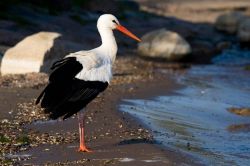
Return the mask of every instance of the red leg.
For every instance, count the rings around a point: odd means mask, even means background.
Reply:
[[[84,133],[84,116],[83,111],[80,111],[78,114],[79,128],[80,144],[79,150],[77,151],[82,152],[93,152],[87,148],[85,144]]]

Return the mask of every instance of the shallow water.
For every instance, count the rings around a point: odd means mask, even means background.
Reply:
[[[231,62],[227,66],[226,62],[222,65],[223,56],[226,54],[224,53],[215,60],[216,64],[212,65],[197,66],[193,67],[183,75],[176,77],[177,82],[185,86],[185,88],[178,90],[172,96],[160,96],[150,100],[145,100],[141,99],[135,100],[124,100],[124,103],[120,105],[120,110],[130,113],[145,122],[153,131],[156,140],[167,146],[173,147],[196,156],[204,163],[208,165],[248,165],[250,161],[250,117],[236,115],[228,112],[228,108],[235,107],[250,107],[250,71],[246,71],[237,60],[237,56],[234,57],[235,65]]]

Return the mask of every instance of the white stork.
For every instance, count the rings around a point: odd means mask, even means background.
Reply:
[[[80,144],[79,151],[86,152],[90,152],[90,150],[86,147],[84,139],[84,118],[83,113],[84,109],[93,99],[97,97],[99,93],[105,90],[108,86],[112,77],[112,66],[115,60],[117,52],[117,44],[112,30],[117,29],[130,37],[138,41],[142,41],[120,24],[116,17],[110,14],[105,14],[100,16],[97,22],[97,27],[101,37],[102,43],[99,47],[86,51],[81,51],[69,54],[64,58],[54,63],[51,68],[53,70],[49,78],[49,82],[45,89],[41,93],[37,99],[36,104],[37,104],[41,101],[41,107],[45,109],[45,113],[49,114],[50,118],[55,119],[62,117],[65,119],[78,112],[79,128]]]

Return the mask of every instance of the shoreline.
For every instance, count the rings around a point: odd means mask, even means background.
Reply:
[[[86,113],[86,141],[88,146],[93,149],[94,153],[77,153],[76,149],[78,145],[77,128],[77,120],[74,118],[64,121],[58,121],[51,123],[47,121],[44,123],[32,123],[21,126],[26,133],[35,132],[39,138],[46,133],[50,136],[57,133],[66,140],[53,144],[46,142],[19,152],[18,154],[23,155],[32,154],[29,160],[20,161],[21,164],[46,164],[51,165],[55,164],[59,165],[66,164],[76,165],[81,162],[85,165],[139,165],[173,165],[187,164],[192,165],[200,165],[198,160],[188,155],[183,153],[158,144],[154,141],[151,134],[146,125],[131,115],[119,111],[119,106],[123,99],[150,98],[163,94],[171,94],[172,90],[182,88],[174,82],[170,74],[164,74],[158,71],[159,69],[169,71],[172,73],[177,73],[169,69],[170,64],[164,63],[146,61],[138,58],[124,57],[119,57],[114,70],[114,79],[108,89],[93,102],[89,104]],[[36,91],[31,93],[35,98],[39,90],[35,90]],[[135,66],[128,71],[127,65]],[[31,91],[29,87],[23,91]],[[27,110],[33,109],[32,108],[26,107]],[[70,142],[64,142],[69,138]],[[63,157],[57,155],[63,153]],[[123,68],[125,64],[126,68]]]

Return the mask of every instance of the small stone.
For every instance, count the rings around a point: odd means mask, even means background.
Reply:
[[[9,123],[9,120],[8,119],[4,119],[0,122],[5,123]]]
[[[138,131],[141,132],[144,130],[141,128],[139,128]]]

